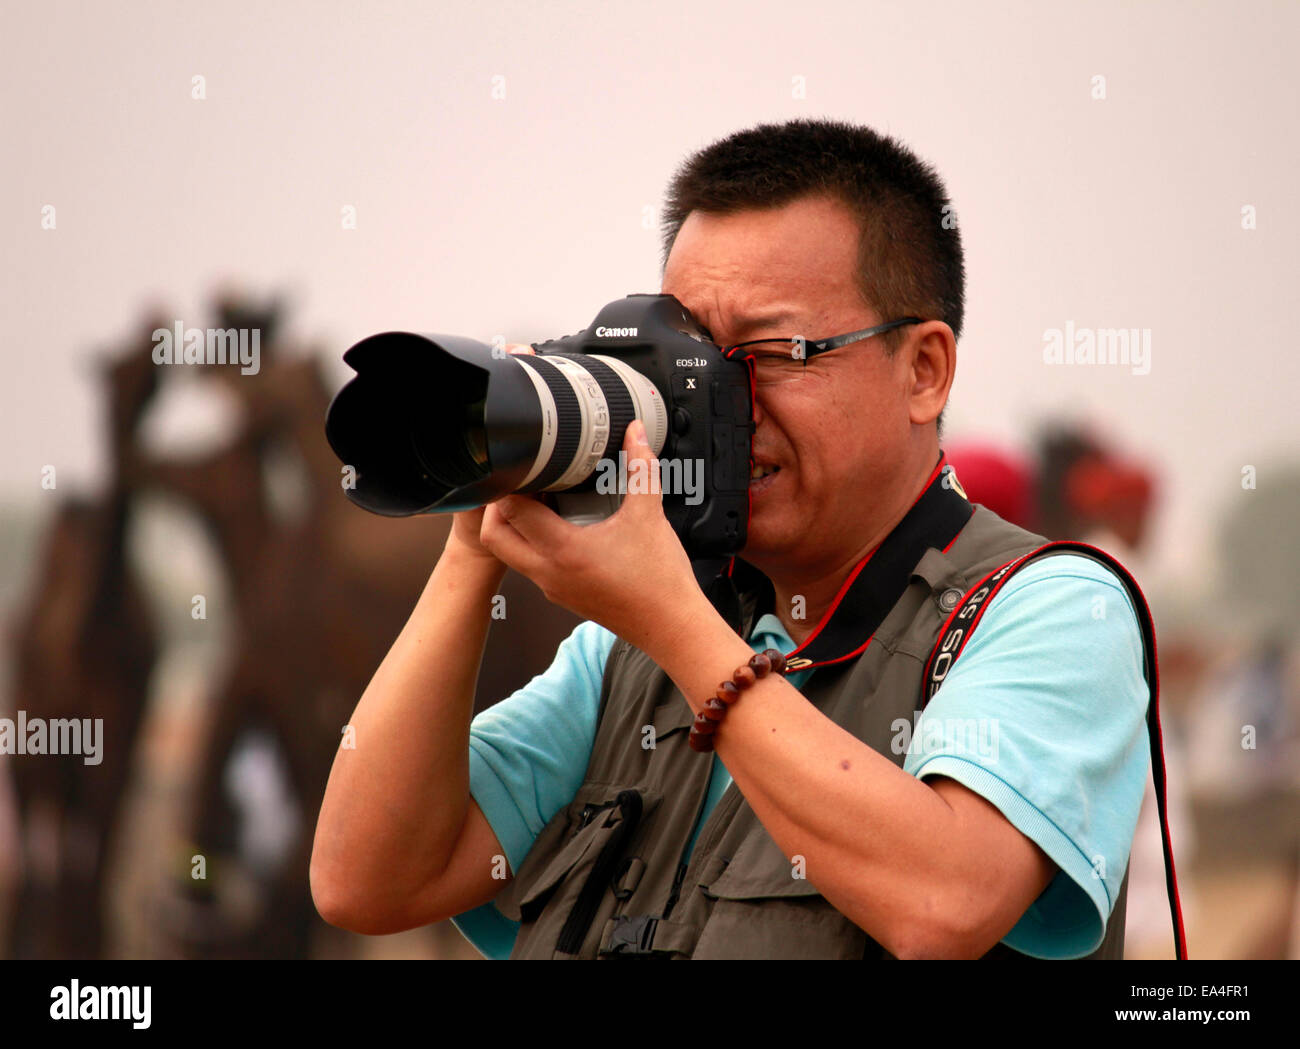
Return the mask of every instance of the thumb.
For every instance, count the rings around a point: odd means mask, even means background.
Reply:
[[[627,455],[627,480],[625,504],[640,505],[657,504],[661,502],[660,465],[648,443],[644,423],[636,418],[627,428],[624,438],[623,449]]]

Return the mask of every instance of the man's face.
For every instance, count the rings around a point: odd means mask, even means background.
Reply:
[[[859,550],[864,531],[899,502],[898,486],[908,468],[910,365],[904,348],[890,360],[880,336],[809,358],[800,381],[757,387],[753,460],[767,476],[751,481],[752,511],[745,557],[763,569],[833,567]],[[887,321],[864,304],[856,285],[858,227],[845,205],[829,198],[809,197],[781,207],[722,215],[692,212],[683,223],[667,261],[661,291],[675,296],[722,346],[765,337],[826,338]]]

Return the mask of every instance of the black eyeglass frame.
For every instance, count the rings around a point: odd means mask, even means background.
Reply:
[[[842,347],[846,345],[872,337],[909,324],[924,323],[923,318],[913,317],[905,317],[869,328],[824,339],[816,340],[803,339],[804,353],[803,358],[797,358],[805,361],[812,356]],[[734,352],[745,347],[765,343],[794,343],[801,337],[793,336],[784,338],[770,337],[761,339],[751,340],[723,348],[723,355],[728,359],[733,359]]]

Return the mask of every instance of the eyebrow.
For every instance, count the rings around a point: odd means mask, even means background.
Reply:
[[[783,309],[768,313],[763,313],[744,316],[734,319],[732,326],[734,332],[738,337],[743,334],[751,332],[757,328],[770,326],[774,328],[792,325],[795,314],[793,310],[787,309]],[[736,341],[746,341],[739,338]]]

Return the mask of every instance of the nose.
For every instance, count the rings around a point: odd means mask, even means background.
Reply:
[[[759,426],[765,417],[765,386],[755,386],[753,389],[753,419],[756,431]]]

